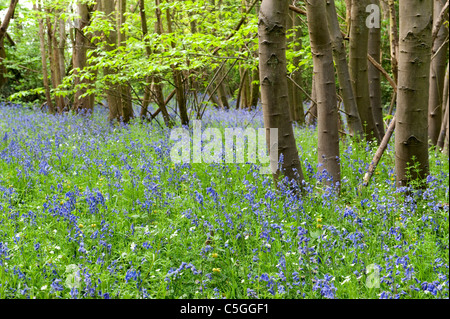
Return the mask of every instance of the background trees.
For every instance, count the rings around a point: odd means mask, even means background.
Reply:
[[[431,10],[429,30],[419,35],[421,40],[414,45],[411,33],[401,34],[408,22],[408,13],[400,11],[403,2],[391,0],[343,0],[314,1],[319,7],[309,8],[309,14],[315,16],[322,24],[306,19],[307,8],[304,1],[286,1],[279,4],[287,8],[283,33],[287,40],[280,43],[280,50],[285,50],[286,61],[275,55],[276,59],[258,43],[258,22],[262,23],[261,12],[268,4],[255,0],[185,1],[169,0],[141,1],[119,1],[69,0],[29,1],[0,1],[2,24],[0,35],[0,93],[5,99],[38,105],[51,113],[86,110],[91,111],[100,105],[109,108],[109,121],[131,121],[137,113],[142,121],[153,121],[169,127],[176,123],[188,125],[193,118],[200,119],[207,107],[254,109],[262,104],[268,124],[286,131],[286,142],[290,137],[290,123],[318,123],[318,131],[334,136],[321,140],[329,144],[318,149],[334,157],[338,154],[336,133],[381,142],[392,116],[396,114],[396,140],[406,142],[410,138],[443,149],[448,138],[447,129],[448,80],[445,76],[448,65],[448,0],[435,0],[426,6]],[[426,150],[405,153],[404,143],[397,145],[398,168],[403,172],[416,159],[426,175]],[[270,87],[262,81],[276,68],[278,88]],[[316,38],[307,32],[320,27],[321,38]],[[331,63],[327,45],[331,46],[335,69]],[[260,70],[270,60],[273,69]],[[423,84],[425,68],[428,73],[428,84]],[[260,54],[269,54],[266,62],[260,60]],[[334,176],[338,179],[338,166],[334,165]],[[397,170],[401,180],[405,183],[404,174]],[[318,8],[326,8],[326,17]],[[414,47],[421,43],[423,52]],[[380,27],[373,22],[380,17]],[[265,29],[259,25],[262,38]],[[411,65],[414,60],[426,62]],[[273,3],[269,11],[278,9]],[[409,53],[400,52],[399,45]],[[399,93],[394,89],[398,80]],[[291,159],[296,159],[294,147]]]

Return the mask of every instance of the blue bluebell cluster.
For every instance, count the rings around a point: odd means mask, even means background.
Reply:
[[[271,176],[261,175],[257,164],[195,163],[176,164],[170,161],[171,144],[169,131],[148,123],[111,125],[105,121],[105,111],[99,108],[89,117],[67,114],[55,116],[0,104],[0,266],[3,278],[0,288],[1,298],[324,298],[448,298],[448,201],[448,163],[433,155],[430,161],[433,166],[426,190],[395,189],[392,148],[388,148],[385,161],[380,164],[370,186],[363,191],[356,184],[369,165],[374,149],[373,144],[355,148],[351,142],[343,144],[341,194],[321,184],[330,177],[325,172],[317,173],[314,128],[295,128],[305,179],[301,193],[286,180],[275,189]],[[263,127],[261,111],[206,110],[202,127]],[[370,282],[379,284],[376,288],[368,286],[369,270],[375,264],[377,271]]]

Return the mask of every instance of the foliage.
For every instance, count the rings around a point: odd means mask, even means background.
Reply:
[[[3,62],[7,70],[6,76],[8,77],[8,81],[4,87],[0,89],[0,98],[4,99],[18,92],[25,91],[29,91],[20,97],[20,101],[30,102],[36,100],[39,96],[35,90],[41,86],[42,81],[40,56],[35,53],[39,51],[39,41],[37,37],[37,28],[33,20],[34,19],[33,12],[19,3],[15,17],[11,22],[8,31],[9,35],[14,42],[14,46],[6,39],[4,40],[6,51],[6,58]]]

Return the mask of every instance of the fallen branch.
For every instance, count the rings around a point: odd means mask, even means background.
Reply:
[[[397,86],[395,82],[390,76],[387,72],[373,57],[368,54],[368,60],[381,72],[388,81],[393,88],[396,93],[397,91]]]
[[[396,124],[395,114],[394,116],[376,152],[369,167],[367,172],[364,177],[362,186],[367,187],[372,176],[384,152],[395,129],[395,122]]]
[[[309,100],[315,104],[317,104],[317,102],[302,88],[299,84],[294,81],[290,75],[287,75],[288,79],[292,81],[294,85],[298,88],[306,95]]]
[[[290,10],[295,12],[299,14],[306,15],[306,11],[303,10],[299,8],[292,5],[289,5],[289,8]]]

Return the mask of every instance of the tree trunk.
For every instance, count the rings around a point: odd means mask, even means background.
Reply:
[[[397,17],[397,13],[395,5],[395,0],[388,0],[389,11],[389,15],[390,23],[389,22],[390,30],[390,42],[391,62],[391,66],[394,80],[397,84],[398,80],[398,61],[399,39],[398,30]]]
[[[106,81],[106,98],[109,110],[108,120],[112,122],[116,120],[119,121],[121,116],[119,86],[111,81]],[[101,0],[101,5],[102,9],[110,24],[113,26],[115,25],[115,18],[113,14],[115,9],[114,6],[114,2],[109,0]],[[111,52],[117,48],[117,28],[112,27],[109,33],[109,37],[105,35],[106,45],[104,49],[107,52]],[[114,73],[114,70],[111,68],[105,68],[104,73],[106,76]]]
[[[308,111],[309,113],[308,122],[308,126],[313,126],[317,124],[317,105],[316,103],[317,99],[315,81],[316,83],[315,78],[313,73],[312,80],[311,97],[312,99],[311,104]]]
[[[283,160],[282,167],[273,174],[274,181],[277,182],[281,174],[285,175],[289,180],[295,180],[301,188],[303,178],[303,174],[300,162],[292,125],[289,115],[289,111],[286,70],[286,20],[288,12],[288,1],[268,0],[263,0],[260,9],[258,28],[259,42],[259,63],[262,105],[263,109],[264,122],[266,129],[267,148],[270,150],[272,145],[277,141],[271,141],[268,129],[273,128],[278,128],[278,154],[283,156]]]
[[[444,26],[442,26],[439,31],[435,41],[434,42],[432,50],[432,54],[437,54],[431,62],[430,69],[430,86],[428,106],[428,138],[431,144],[436,146],[439,135],[442,122],[442,113],[443,105],[446,101],[443,100],[443,89],[446,65],[448,60],[448,44],[445,44],[439,52],[436,51],[441,47],[448,36],[448,29]],[[441,11],[445,4],[446,0],[434,0],[433,21],[436,21],[439,17]]]
[[[5,15],[3,20],[0,25],[0,89],[5,85],[7,81],[6,72],[7,71],[5,66],[4,66],[3,62],[6,57],[6,52],[4,46],[4,39],[11,19],[12,19],[18,0],[11,0],[7,11]]]
[[[164,121],[167,127],[171,127],[171,121],[170,117],[166,108],[164,96],[162,86],[159,77],[148,76],[146,79],[147,84],[144,90],[144,94],[143,103],[140,114],[141,118],[146,118],[148,106],[150,102],[151,93],[153,92],[154,98],[163,115]],[[148,34],[148,29],[146,16],[145,11],[145,4],[144,0],[140,0],[139,3],[141,22],[141,26],[144,37]],[[146,51],[147,57],[150,57],[151,53],[150,45],[146,44]],[[160,34],[161,28],[157,25],[155,25],[156,33]],[[150,83],[154,83],[151,86]]]
[[[301,125],[305,124],[305,119],[303,103],[303,98],[301,90],[294,84],[293,98],[294,110],[294,121]],[[301,21],[298,14],[293,13],[293,24],[294,30],[293,37],[295,42],[293,50],[296,52],[302,51],[302,39],[303,33],[301,25]],[[302,86],[302,71],[300,66],[301,58],[299,57],[294,57],[293,62],[298,69],[293,71],[291,75],[292,79],[300,86]]]
[[[347,35],[349,35],[350,34],[351,20],[352,1],[353,0],[345,0],[346,14],[346,21],[347,31]]]
[[[318,154],[319,172],[325,172],[328,174],[325,184],[339,188],[340,178],[338,114],[336,90],[331,42],[326,23],[322,23],[326,20],[326,3],[322,0],[311,0],[306,3],[308,24],[313,58],[318,120]]]
[[[52,84],[54,89],[58,88],[58,87],[62,82],[62,75],[60,71],[59,55],[58,44],[56,36],[58,24],[57,23],[57,16],[55,18],[53,27],[50,20],[50,12],[48,8],[47,11],[48,14],[46,18],[47,27],[48,45],[48,52],[50,59],[50,64]],[[65,107],[64,98],[55,94],[56,108],[59,113],[62,113]]]
[[[395,137],[396,173],[397,187],[407,186],[414,180],[423,181],[429,173],[427,126],[428,101],[429,89],[429,72],[431,53],[432,7],[432,1],[412,0],[400,0],[399,9],[400,22],[398,67],[398,87],[396,121],[397,132]],[[421,183],[424,188],[426,183]],[[414,165],[414,169],[409,169]]]
[[[185,92],[184,83],[181,71],[176,68],[176,65],[172,65],[172,69],[176,94],[176,98],[180,115],[182,125],[189,125],[189,120],[187,112],[187,101]],[[172,33],[172,20],[170,14],[170,10],[169,7],[166,11],[166,16],[168,31],[168,33]],[[171,42],[172,49],[175,47],[175,43]],[[157,6],[159,6],[159,0],[156,0]]]
[[[65,50],[67,37],[66,32],[65,23],[64,19],[60,18],[58,21],[59,26],[58,30],[59,32],[59,36],[58,49],[60,73],[63,79],[66,70],[65,61]]]
[[[252,76],[251,92],[250,105],[251,103],[251,108],[256,108],[258,103],[260,90],[259,79],[259,70],[260,69],[256,68],[251,72]]]
[[[383,138],[385,131],[383,117],[383,111],[381,97],[381,76],[380,72],[372,63],[368,63],[369,91],[370,103],[372,110],[374,121],[375,127],[377,131],[377,135],[380,143]],[[369,29],[368,53],[377,63],[381,64],[381,28],[377,27],[373,27]],[[370,2],[375,5],[380,6],[380,0],[371,0]]]
[[[354,93],[365,136],[370,140],[374,138],[379,139],[375,126],[372,109],[370,103],[369,93],[368,70],[367,53],[368,55],[368,29],[366,25],[366,8],[369,3],[369,0],[352,0],[350,37],[349,68]]]
[[[87,66],[87,52],[90,41],[84,30],[90,23],[90,12],[87,4],[79,2],[77,5],[77,9],[79,17],[76,21],[76,24],[74,30],[75,34],[74,39],[73,54],[72,54],[74,74],[75,75],[74,82],[76,89],[74,96],[73,110],[77,112],[84,111],[92,112],[94,107],[91,95],[86,95],[87,87],[92,81],[85,77],[82,80],[79,74]],[[81,86],[78,89],[77,86]]]
[[[260,94],[259,72],[259,67],[258,66],[254,69],[251,71],[252,77],[251,90],[250,94],[251,94],[250,100],[251,108],[257,109],[256,108],[259,100]],[[256,7],[256,14],[260,15],[259,14],[259,9],[260,8]],[[256,56],[257,52],[255,52],[255,58],[258,57]]]
[[[292,122],[295,122],[294,109],[294,91],[296,88],[295,84],[291,80],[287,81],[288,92],[289,108],[289,112],[290,118]],[[292,43],[295,41],[293,31],[293,16],[294,18],[293,12],[288,11],[288,14],[286,20],[286,27],[288,38],[287,36],[289,42]],[[292,74],[288,75],[292,78]]]
[[[437,143],[437,150],[441,150],[444,148],[444,144],[445,142],[447,125],[449,120],[449,111],[448,106],[449,94],[448,89],[449,91],[449,64],[447,64],[444,82],[443,106],[445,107],[444,116],[441,126],[440,131],[439,137]]]
[[[218,87],[219,86],[217,90],[219,100],[223,109],[229,109],[229,105],[227,96],[226,94],[224,85],[222,80],[224,75],[225,75],[223,71],[222,69],[219,73],[219,75],[216,80],[221,82],[217,82]],[[247,99],[245,95],[246,93],[246,91],[243,95],[245,99]],[[246,89],[245,85],[244,87],[244,91]]]
[[[363,128],[360,116],[358,110],[354,94],[347,62],[346,51],[343,42],[343,38],[340,29],[334,0],[331,0],[327,2],[327,20],[332,43],[333,53],[334,59],[336,66],[338,78],[342,95],[345,112],[346,113],[348,126],[351,136],[356,137],[363,137]]]
[[[55,113],[55,109],[51,98],[47,67],[47,56],[45,48],[44,24],[42,17],[39,17],[38,21],[39,27],[39,34],[40,46],[41,60],[42,68],[43,82],[45,93],[47,106],[50,113],[53,114]],[[41,6],[39,2],[38,7],[33,3],[33,10],[39,12],[39,14],[42,13]]]
[[[6,58],[6,51],[4,45],[4,37],[0,38],[0,89],[7,83],[8,79],[6,75],[7,71],[5,64],[4,66],[4,61]]]
[[[447,98],[446,108],[447,110],[446,115],[447,113],[446,130],[446,135],[444,145],[444,151],[448,158],[449,154],[449,138],[450,140],[449,131],[449,123],[450,121],[448,117],[449,115],[448,108],[449,110],[449,99]]]
[[[133,112],[131,94],[131,89],[128,83],[121,83],[119,86],[121,111],[124,123],[128,123],[134,116]],[[125,17],[126,9],[126,0],[117,0],[117,31],[118,39],[117,43],[118,47],[126,47],[126,37],[125,32],[121,32],[121,28],[124,24],[126,19]]]

